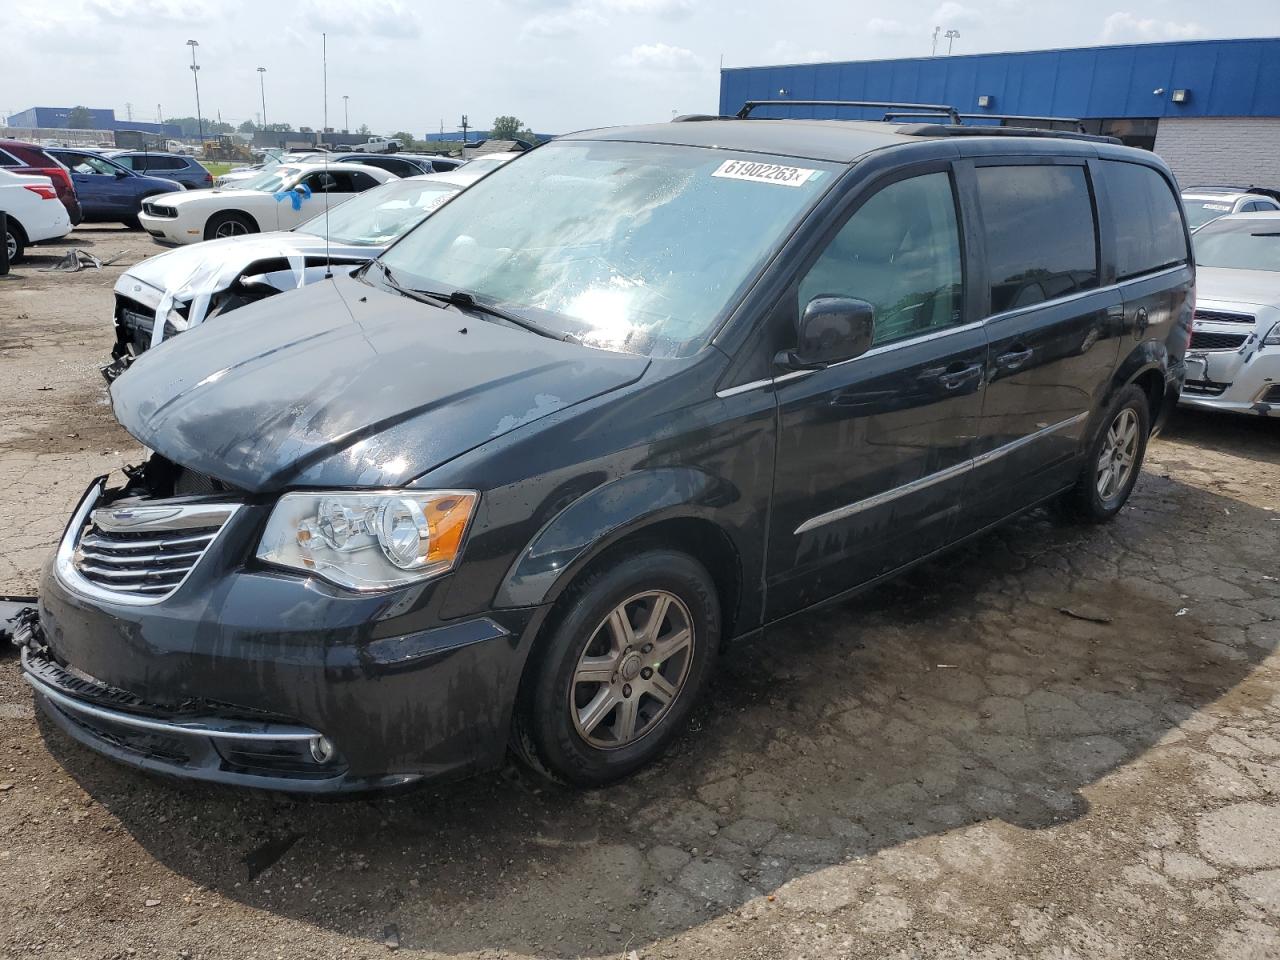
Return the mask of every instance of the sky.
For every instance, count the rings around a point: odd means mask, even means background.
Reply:
[[[328,34],[328,125],[342,130],[345,94],[352,131],[365,123],[375,132],[456,130],[464,113],[473,128],[485,129],[498,114],[513,114],[537,132],[560,133],[593,126],[666,120],[677,113],[716,112],[720,67],[929,55],[935,26],[959,31],[955,54],[1169,40],[1280,35],[1280,0],[865,0],[774,0],[764,3],[735,0],[349,0],[46,0],[9,9],[0,59],[0,116],[36,105],[107,107],[143,120],[196,114],[187,40],[197,39],[202,113],[228,121],[257,120],[262,110],[257,67],[264,66],[267,120],[321,128],[324,111],[320,34]]]

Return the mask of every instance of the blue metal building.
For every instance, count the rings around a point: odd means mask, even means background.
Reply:
[[[133,130],[175,137],[180,136],[181,128],[176,124],[116,119],[113,109],[88,108],[91,119],[91,129],[108,131],[123,130]],[[9,115],[8,126],[16,128],[65,129],[72,107],[34,107]]]
[[[1059,116],[1081,118],[1090,131],[1118,136],[1130,144],[1160,151],[1183,180],[1280,183],[1280,37],[1179,42],[891,60],[821,63],[722,69],[719,112],[732,115],[747,100],[817,99],[897,101],[951,104],[963,113]],[[885,112],[798,106],[760,109],[755,115],[815,118],[879,118]]]

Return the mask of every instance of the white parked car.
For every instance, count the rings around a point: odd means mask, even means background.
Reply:
[[[349,150],[356,152],[383,153],[397,152],[403,148],[403,143],[397,138],[390,138],[378,136],[369,136],[366,142],[352,145]]]
[[[1197,297],[1192,336],[1186,357],[1187,377],[1180,400],[1181,405],[1280,418],[1280,211],[1223,216],[1201,227],[1193,236],[1197,266]]]
[[[109,381],[123,371],[136,356],[168,337],[246,304],[302,286],[324,276],[328,265],[361,265],[378,256],[392,243],[470,182],[459,174],[448,173],[393,180],[370,190],[329,213],[327,229],[323,213],[291,230],[220,239],[167,251],[131,267],[116,281],[114,319],[116,338],[112,363],[103,370]],[[157,317],[165,320],[157,332]]]
[[[1205,224],[1223,216],[1239,213],[1280,211],[1280,203],[1268,193],[1256,192],[1249,188],[1223,187],[1192,187],[1183,188],[1181,195],[1189,227],[1194,231]]]
[[[144,229],[159,241],[180,244],[278,230],[288,230],[320,213],[327,205],[330,209],[373,187],[396,177],[378,168],[354,164],[334,165],[314,162],[302,164],[282,164],[236,187],[163,194],[146,199],[138,219]]]
[[[5,212],[5,240],[8,250],[8,258],[11,263],[22,261],[27,244],[60,238],[68,234],[72,228],[66,208],[59,199],[51,180],[47,176],[19,174],[0,169],[0,209]]]

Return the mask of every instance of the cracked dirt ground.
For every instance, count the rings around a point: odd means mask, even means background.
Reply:
[[[1181,414],[1153,447],[1133,502],[1112,526],[1076,529],[1038,512],[855,602],[807,616],[724,655],[713,694],[676,750],[652,771],[614,788],[585,794],[543,790],[512,770],[453,786],[387,798],[323,804],[167,784],[95,758],[36,721],[13,655],[0,653],[0,952],[10,957],[377,958],[389,950],[435,956],[732,958],[1280,958],[1280,561],[1280,423]],[[135,447],[112,422],[95,366],[108,352],[110,287],[119,270],[63,276],[24,269],[0,286],[0,395],[0,592],[26,592],[85,483],[133,456]],[[101,256],[127,250],[129,263],[156,249],[141,235],[93,228],[76,232]]]

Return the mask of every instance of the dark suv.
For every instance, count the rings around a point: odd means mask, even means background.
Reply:
[[[212,176],[208,169],[193,157],[188,155],[140,151],[119,151],[106,154],[111,160],[137,173],[177,182],[185,189],[211,189],[214,185]]]
[[[1193,306],[1194,268],[1173,178],[1157,156],[1098,138],[946,124],[713,118],[572,134],[521,156],[455,197],[366,267],[242,309],[149,351],[110,388],[116,417],[153,454],[119,485],[96,480],[75,510],[22,633],[24,669],[45,712],[74,739],[135,766],[206,780],[320,793],[467,774],[500,764],[509,746],[534,768],[572,784],[603,784],[649,763],[684,727],[724,644],[810,607],[849,596],[1035,506],[1054,501],[1081,521],[1107,521],[1123,507],[1138,477],[1148,439],[1178,398]]]

